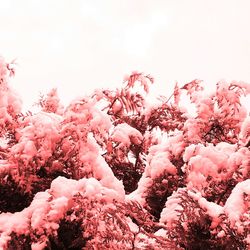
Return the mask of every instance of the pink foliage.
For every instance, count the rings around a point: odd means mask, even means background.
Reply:
[[[231,249],[249,249],[250,245],[249,223],[250,219],[250,174],[250,125],[249,110],[242,105],[241,97],[250,94],[250,85],[243,82],[219,82],[215,92],[209,95],[205,93],[200,80],[195,80],[180,87],[176,85],[170,98],[162,97],[158,104],[151,104],[147,101],[150,86],[155,80],[150,76],[135,71],[124,79],[124,85],[118,90],[97,90],[91,95],[73,100],[67,107],[63,107],[57,94],[57,90],[53,89],[38,101],[40,109],[37,113],[21,113],[21,100],[9,84],[9,78],[15,75],[14,63],[8,64],[0,57],[0,239],[0,249],[7,249],[82,249]],[[187,95],[197,111],[191,116],[187,109],[181,108],[183,95]],[[137,83],[144,89],[139,92]]]

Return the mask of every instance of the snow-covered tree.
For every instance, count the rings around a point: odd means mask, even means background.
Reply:
[[[156,98],[154,103],[149,100],[150,85],[154,83],[152,76],[138,72],[134,72],[125,78],[120,89],[97,89],[91,95],[73,100],[67,107],[63,107],[55,88],[37,102],[41,111],[22,113],[20,98],[10,86],[9,79],[15,72],[13,67],[1,58],[0,65],[0,249],[200,249],[250,249],[250,149],[250,112],[242,103],[242,96],[247,96],[250,92],[250,85],[243,82],[219,82],[215,91],[208,95],[203,89],[201,81],[195,80],[180,87],[177,83],[169,98],[163,96]],[[184,106],[181,99],[187,95],[196,112],[191,114]]]

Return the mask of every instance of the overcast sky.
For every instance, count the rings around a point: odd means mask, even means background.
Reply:
[[[205,80],[206,86],[212,87],[220,79],[250,81],[250,0],[244,0],[115,0],[0,0],[0,54],[9,61],[16,58],[18,63],[16,76],[13,81],[13,85],[23,97],[26,105],[31,105],[38,97],[39,91],[43,92],[53,87],[58,87],[59,94],[66,102],[78,95],[83,95],[98,87],[116,87],[120,85],[124,75],[134,70],[142,71],[153,75],[156,79],[155,88],[164,95],[168,95],[170,88],[178,81],[181,85],[196,78]]]

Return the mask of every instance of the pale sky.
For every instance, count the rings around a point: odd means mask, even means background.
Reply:
[[[181,85],[196,78],[203,80],[207,86],[212,87],[220,80],[240,80],[250,82],[250,0],[115,0],[0,0],[0,54],[9,61],[16,58],[18,65],[15,79],[11,82],[23,98],[26,105],[30,106],[38,97],[40,92],[45,92],[51,88],[58,87],[59,95],[67,102],[77,96],[86,94],[99,87],[118,87],[122,82],[123,76],[134,70],[142,71],[155,77],[155,89],[163,95],[169,95],[176,81]]]

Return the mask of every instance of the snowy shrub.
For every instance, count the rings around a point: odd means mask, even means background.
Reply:
[[[95,179],[68,180],[65,178],[59,177],[52,182],[50,189],[45,192],[37,193],[34,199],[29,207],[18,213],[0,215],[0,229],[3,233],[0,237],[1,246],[10,249],[14,248],[20,241],[24,246],[30,244],[33,249],[80,249],[85,246],[88,249],[98,249],[102,248],[107,249],[134,249],[148,249],[148,247],[159,246],[173,247],[170,241],[154,234],[156,230],[156,226],[151,217],[139,204],[135,202],[125,201],[123,196],[111,189],[105,188]],[[8,217],[8,222],[4,220]]]
[[[157,145],[150,146],[149,152],[146,159],[147,163],[145,170],[138,184],[138,189],[131,193],[130,196],[132,200],[141,200],[142,204],[158,219],[168,197],[179,187],[183,185],[183,173],[181,169],[182,165],[183,165],[182,154],[185,145],[182,134],[179,133],[178,136],[166,138],[168,139]]]
[[[204,90],[201,81],[197,79],[182,86],[176,85],[170,97],[161,96],[149,101],[150,86],[155,80],[149,75],[137,72],[125,77],[123,85],[115,90],[109,89],[97,89],[90,95],[75,99],[64,108],[55,88],[38,100],[38,111],[22,113],[21,100],[9,85],[9,78],[15,75],[14,63],[8,64],[0,57],[0,249],[139,249],[250,249],[250,232],[249,228],[250,214],[250,150],[250,124],[249,109],[242,104],[242,97],[250,94],[250,85],[243,82],[219,82],[215,91],[208,95]],[[184,107],[182,101],[187,95],[193,108],[194,113]]]
[[[166,225],[165,229],[167,234],[174,242],[175,240],[177,246],[186,249],[247,249],[247,237],[249,237],[249,231],[246,224],[242,230],[238,230],[230,225],[230,218],[225,214],[226,207],[224,208],[212,202],[210,202],[203,198],[199,192],[191,191],[185,188],[180,188],[170,197],[166,203],[166,206],[162,212],[160,222]]]
[[[230,144],[222,142],[215,146],[210,144],[210,145],[205,146],[201,144],[196,145],[192,145],[186,148],[184,155],[184,159],[186,164],[183,168],[186,174],[189,188],[195,188],[201,192],[208,200],[216,202],[217,204],[224,203],[237,183],[247,179],[249,179],[250,163],[250,152],[245,148],[238,149],[237,145]]]

